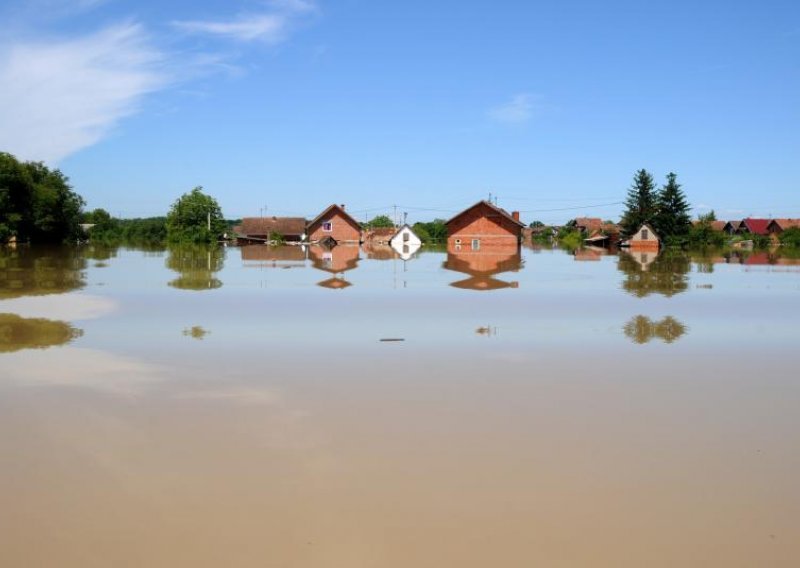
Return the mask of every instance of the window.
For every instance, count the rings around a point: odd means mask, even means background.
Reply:
[[[472,239],[471,247],[473,251],[477,251],[480,250],[480,239]]]
[[[648,240],[649,238],[649,233],[647,229],[642,229],[641,234],[642,241],[643,240]]]
[[[409,246],[406,244],[404,244],[402,249],[404,254],[408,254],[410,251]]]
[[[322,223],[322,230],[326,232],[331,232],[332,230],[332,221],[326,221]]]
[[[407,242],[410,240],[410,236],[408,232],[404,232],[403,235],[403,242]]]

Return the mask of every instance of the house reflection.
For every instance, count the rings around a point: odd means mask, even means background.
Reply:
[[[220,288],[223,284],[215,275],[224,267],[225,249],[215,246],[177,246],[169,249],[166,261],[166,267],[180,274],[177,278],[169,282],[169,286],[183,290],[201,291]]]
[[[519,283],[515,281],[507,281],[493,278],[494,275],[511,271],[519,271],[522,266],[522,260],[519,244],[500,244],[492,246],[480,246],[474,249],[470,246],[461,247],[454,244],[448,244],[447,259],[442,266],[446,269],[467,274],[469,278],[451,283],[452,287],[481,291],[487,291],[518,287]]]
[[[306,252],[305,247],[297,246],[269,246],[261,244],[240,246],[241,257],[245,267],[273,268],[301,268],[305,266],[306,256]]]
[[[690,255],[678,250],[668,250],[660,253],[645,251],[619,252],[618,268],[625,276],[622,286],[625,291],[637,297],[645,297],[651,294],[660,294],[668,297],[684,292],[688,289],[688,274],[691,267]]]
[[[633,342],[639,344],[644,344],[649,342],[653,339],[658,338],[667,344],[675,342],[687,333],[687,327],[676,319],[670,316],[665,317],[659,321],[654,321],[647,317],[642,315],[638,315],[633,318],[624,325],[623,330],[626,336]]]
[[[319,286],[331,289],[342,289],[353,285],[344,279],[344,273],[356,268],[360,257],[360,249],[358,245],[343,244],[330,247],[315,244],[309,247],[308,254],[314,268],[330,273],[332,277],[318,283]]]

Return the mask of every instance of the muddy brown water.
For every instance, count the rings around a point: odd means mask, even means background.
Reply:
[[[218,249],[24,248],[0,250],[0,567],[22,567],[525,567],[751,567],[800,566],[800,393],[797,315],[800,309],[800,263],[778,253],[637,256],[530,249],[453,254],[420,251],[402,256],[383,249],[274,249],[259,247]]]

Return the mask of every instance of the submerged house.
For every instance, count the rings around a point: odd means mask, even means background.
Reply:
[[[763,236],[767,236],[769,233],[767,228],[770,223],[770,219],[751,218],[747,218],[742,220],[736,233],[745,234],[751,234]]]
[[[470,277],[449,284],[456,288],[480,291],[488,291],[519,287],[518,281],[508,281],[497,279],[495,275],[505,272],[518,272],[522,266],[522,260],[520,248],[516,246],[507,246],[503,248],[496,248],[492,250],[473,251],[469,248],[459,251],[448,251],[447,258],[443,265],[445,269],[462,273]]]
[[[299,242],[304,240],[307,222],[305,218],[295,217],[280,217],[271,216],[267,217],[258,217],[244,218],[241,224],[233,228],[237,240],[241,244],[270,241],[277,236],[287,242]]]
[[[345,206],[332,204],[321,213],[306,226],[307,240],[311,242],[332,241],[337,244],[342,243],[360,243],[362,239],[362,232],[361,225],[345,211]]]
[[[771,235],[780,235],[784,231],[791,228],[800,228],[800,219],[791,219],[788,218],[784,219],[775,219],[771,220],[767,227],[767,232]]]
[[[509,213],[497,206],[487,201],[480,201],[446,221],[448,236],[447,245],[448,251],[460,251],[464,249],[475,251],[487,249],[502,249],[510,247],[519,247],[522,240],[522,231],[525,226],[519,219],[519,212]]]
[[[632,235],[628,241],[629,246],[631,250],[642,251],[658,251],[660,247],[660,239],[654,230],[649,225],[644,224]]]

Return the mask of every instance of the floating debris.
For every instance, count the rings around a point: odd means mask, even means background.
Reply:
[[[200,326],[195,326],[183,330],[183,335],[189,337],[199,340],[203,340],[206,335],[211,333]]]
[[[404,342],[406,338],[382,338],[378,341],[383,342]]]

